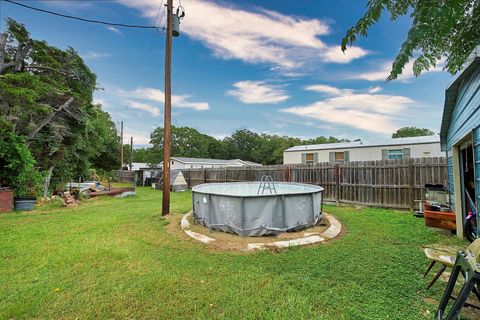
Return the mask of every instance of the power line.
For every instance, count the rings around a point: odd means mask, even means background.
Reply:
[[[10,0],[3,0],[3,1],[19,6],[36,11],[53,15],[65,18],[91,23],[113,26],[129,28],[148,29],[152,29],[157,30],[160,28],[156,26],[134,25],[130,24],[116,23],[104,21],[85,18],[74,16],[63,14],[56,12],[35,7],[30,6],[25,4]]]
[[[158,10],[157,15],[157,19],[159,16],[160,18],[158,21],[158,25],[156,21],[155,23],[154,26],[159,26],[161,25],[165,15],[167,6],[163,4],[164,0],[161,0]],[[166,25],[166,20],[162,28],[158,28],[156,33],[160,36],[162,36],[162,33],[164,33],[166,29],[165,27]],[[160,16],[160,12],[162,7],[163,7],[162,15]]]
[[[158,8],[157,12],[153,25],[155,26],[157,25],[157,21],[160,15],[161,8],[162,6],[163,0],[160,0],[160,4]]]

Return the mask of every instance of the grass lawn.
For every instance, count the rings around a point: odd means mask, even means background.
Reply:
[[[425,280],[422,275],[428,265],[421,246],[434,243],[467,245],[458,239],[433,232],[423,225],[423,221],[409,214],[387,210],[326,206],[326,210],[336,216],[347,227],[347,233],[339,239],[317,246],[291,249],[281,253],[263,252],[248,254],[215,251],[183,236],[169,234],[166,228],[167,222],[160,216],[161,192],[152,189],[138,188],[137,196],[123,199],[106,198],[87,200],[76,208],[66,209],[50,204],[30,213],[0,214],[0,319],[101,319],[389,319],[432,319],[445,285],[440,281],[430,290],[425,289],[433,273]],[[172,193],[172,211],[179,215],[191,209],[191,193]]]

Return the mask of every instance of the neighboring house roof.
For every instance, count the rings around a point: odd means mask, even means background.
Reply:
[[[437,135],[433,135],[429,136],[413,137],[403,138],[399,138],[380,140],[373,141],[367,142],[357,141],[341,143],[332,143],[309,145],[303,145],[295,146],[285,150],[285,152],[306,151],[322,150],[343,149],[375,147],[385,146],[406,145],[420,144],[439,143],[441,138]]]
[[[442,145],[446,144],[447,135],[453,111],[454,110],[459,90],[464,80],[470,76],[480,65],[480,46],[477,46],[470,56],[465,68],[459,74],[452,82],[448,87],[445,92],[445,100],[443,114],[442,118],[440,136]]]
[[[239,162],[249,166],[259,166],[262,165],[254,162],[246,161],[239,159],[232,159],[228,160],[222,159],[215,159],[199,158],[177,157],[172,157],[171,159],[182,163],[189,164],[196,164],[217,165],[227,165],[235,162]]]
[[[157,165],[153,165],[149,163],[141,163],[133,162],[132,165],[132,171],[135,171],[143,169],[152,169],[156,167],[157,167]],[[128,167],[129,167],[129,164],[124,165]]]
[[[242,160],[238,159],[238,160],[243,162],[247,164],[247,165],[254,166],[262,166],[262,164],[257,163],[249,161]]]

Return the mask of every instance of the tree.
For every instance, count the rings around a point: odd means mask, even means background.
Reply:
[[[3,170],[0,170],[0,186],[7,186],[14,189],[16,195],[30,195],[35,194],[37,190],[35,190],[39,183],[41,176],[35,169],[35,159],[34,159],[25,143],[25,139],[8,130],[9,125],[0,119],[0,166]]]
[[[258,134],[253,132],[245,129],[235,131],[230,137],[224,138],[223,142],[225,150],[224,157],[231,159],[240,159],[248,161],[258,161],[258,149],[260,146],[261,138]]]
[[[89,169],[93,166],[106,171],[118,166],[118,161],[111,150],[118,150],[120,145],[115,126],[109,115],[101,109],[101,105],[93,103],[93,93],[96,89],[96,76],[85,64],[74,48],[61,49],[51,46],[47,42],[31,39],[29,33],[23,25],[11,19],[7,19],[7,31],[0,35],[0,116],[9,126],[11,132],[24,139],[26,145],[36,161],[37,170],[51,173],[56,184],[70,179],[89,176]]]
[[[339,139],[335,137],[332,136],[328,137],[322,136],[320,136],[318,137],[304,141],[303,144],[319,144],[332,143],[349,142],[349,140],[345,139]]]
[[[416,137],[419,136],[427,136],[434,135],[435,133],[429,129],[425,128],[409,127],[402,127],[392,134],[392,138]]]
[[[393,63],[392,68],[387,80],[394,80],[401,74],[403,69],[410,59],[415,59],[413,66],[413,72],[417,76],[422,72],[436,66],[439,60],[444,59],[446,63],[444,69],[453,74],[459,71],[469,55],[480,42],[480,0],[445,0],[441,1],[421,0],[372,0],[368,2],[366,12],[356,25],[349,29],[342,40],[342,51],[347,50],[347,45],[352,44],[356,41],[358,35],[365,36],[373,25],[378,22],[384,11],[389,12],[391,21],[410,13],[412,21],[407,37]]]
[[[220,149],[219,147],[220,143],[217,139],[199,132],[196,129],[188,127],[180,127],[172,126],[171,131],[171,152],[172,156],[183,157],[207,158],[212,157],[213,153]],[[163,128],[159,127],[152,132],[150,136],[150,142],[153,146],[151,152],[152,153],[162,154],[162,157],[158,160],[163,160]]]

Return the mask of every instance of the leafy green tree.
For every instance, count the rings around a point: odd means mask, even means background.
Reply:
[[[347,142],[350,140],[343,139],[339,139],[335,137],[332,136],[328,137],[322,136],[320,136],[313,139],[310,139],[303,142],[303,144],[317,144],[334,143]]]
[[[3,170],[0,170],[0,186],[6,186],[15,190],[15,195],[35,195],[40,184],[41,176],[39,172],[35,168],[36,162],[25,143],[25,138],[17,135],[10,130],[6,130],[7,125],[0,120],[0,150],[0,166]]]
[[[410,15],[412,22],[407,37],[393,63],[392,68],[387,80],[396,79],[410,59],[415,59],[413,66],[413,72],[417,76],[422,72],[436,65],[443,57],[446,62],[445,69],[453,74],[459,71],[470,54],[480,42],[480,0],[445,0],[441,1],[423,0],[370,0],[367,5],[367,9],[363,17],[358,20],[357,24],[348,30],[342,41],[342,50],[346,51],[348,45],[354,43],[359,35],[366,36],[371,27],[378,22],[384,12],[388,12],[391,20],[395,20],[404,15]]]
[[[110,170],[118,165],[118,161],[110,150],[119,150],[120,145],[116,129],[108,113],[104,112],[99,105],[93,104],[93,93],[96,89],[96,77],[73,48],[64,50],[51,46],[47,42],[31,39],[29,33],[23,25],[11,19],[7,19],[8,30],[0,35],[0,116],[9,126],[12,133],[24,138],[25,143],[36,161],[36,165],[39,171],[47,171],[53,176],[54,183],[89,176],[89,169],[93,166],[105,170]]]
[[[409,127],[402,127],[392,134],[392,138],[414,137],[421,136],[427,136],[434,135],[435,133],[429,129],[425,128]]]
[[[284,136],[262,134],[259,135],[258,144],[257,148],[253,151],[253,161],[263,164],[283,164],[283,151],[295,145],[303,144],[303,141],[297,138]]]
[[[212,157],[212,153],[219,149],[220,142],[216,139],[210,136],[200,133],[196,129],[188,127],[178,127],[172,126],[171,131],[171,152],[172,156],[186,157],[207,158]],[[150,138],[150,142],[153,146],[152,151],[162,155],[160,161],[163,160],[163,138],[164,140],[163,128],[159,127],[152,132]]]
[[[256,133],[246,129],[236,131],[229,137],[224,138],[223,143],[225,148],[225,152],[224,157],[231,159],[240,159],[248,161],[258,161],[258,150],[260,146],[261,141],[261,137]]]

